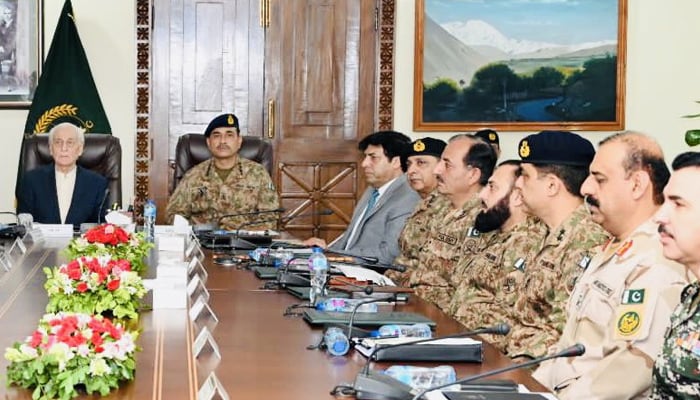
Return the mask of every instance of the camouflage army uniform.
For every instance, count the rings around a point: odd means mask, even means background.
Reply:
[[[407,266],[406,272],[400,272],[392,270],[388,271],[385,275],[392,279],[398,286],[406,286],[408,283],[408,278],[411,270],[415,269],[418,263],[418,257],[422,248],[426,242],[432,225],[439,215],[448,212],[451,208],[451,204],[448,198],[434,190],[418,204],[412,215],[407,219],[403,229],[399,238],[399,246],[401,253],[395,260],[395,264]]]
[[[431,227],[430,233],[418,256],[418,265],[410,272],[408,280],[408,286],[414,288],[415,293],[420,297],[435,304],[446,312],[455,288],[451,285],[451,277],[454,267],[460,258],[471,256],[478,248],[483,238],[473,227],[475,217],[480,210],[481,202],[477,196],[466,202],[462,208],[457,210],[450,208],[440,215],[435,215],[435,220]]]
[[[650,390],[653,361],[660,351],[663,341],[663,334],[673,310],[679,302],[681,290],[689,282],[689,273],[685,267],[664,258],[656,224],[649,220],[634,231],[627,240],[609,243],[595,256],[590,265],[579,279],[567,305],[567,320],[562,336],[552,351],[560,350],[577,343],[582,343],[586,348],[585,354],[575,358],[559,358],[544,362],[534,374],[535,378],[555,392],[560,399],[620,399],[643,398]]]
[[[670,399],[700,399],[700,285],[697,281],[684,289],[681,298],[681,302],[671,316],[670,324],[665,333],[663,346],[660,356],[656,358],[653,373],[652,394],[650,398],[655,400]]]
[[[167,221],[171,223],[175,214],[181,215],[189,220],[193,224],[217,223],[220,217],[229,214],[252,212],[260,210],[272,210],[279,207],[279,198],[269,175],[262,165],[238,156],[237,162],[223,182],[219,176],[213,164],[213,159],[206,160],[188,171],[171,196],[167,208]],[[261,229],[273,229],[277,227],[276,214],[263,214],[224,218],[221,224],[222,229],[236,229],[245,224],[252,223],[245,228]],[[253,225],[254,221],[275,220]]]
[[[501,322],[508,322],[508,314],[515,298],[504,291],[506,278],[509,271],[522,271],[523,266],[531,264],[533,258],[539,250],[546,233],[546,226],[537,219],[531,216],[508,231],[494,233],[485,244],[485,248],[472,257],[466,257],[460,260],[452,277],[455,293],[449,305],[449,314],[469,329],[488,326]],[[488,336],[487,340],[502,351],[506,350],[504,336]]]
[[[576,280],[588,265],[598,247],[608,239],[607,233],[597,224],[590,219],[584,205],[580,205],[559,227],[548,232],[543,245],[533,262],[526,270],[522,286],[517,289],[515,305],[511,310],[512,314],[510,319],[513,325],[509,338],[507,351],[510,356],[526,354],[536,357],[546,354],[548,348],[557,342],[566,322],[565,305],[572,291]]]

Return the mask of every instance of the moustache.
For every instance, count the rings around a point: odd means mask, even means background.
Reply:
[[[590,205],[596,207],[600,207],[600,204],[598,200],[591,196],[585,196],[584,199],[585,202]]]

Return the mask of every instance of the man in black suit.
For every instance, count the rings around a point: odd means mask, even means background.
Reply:
[[[50,151],[55,163],[39,167],[26,173],[22,180],[18,201],[17,213],[28,213],[32,215],[35,222],[49,224],[72,224],[77,227],[82,223],[93,223],[104,220],[105,199],[107,192],[107,179],[100,175],[77,165],[77,161],[83,151],[84,143],[84,131],[71,123],[65,122],[53,127],[48,134]]]

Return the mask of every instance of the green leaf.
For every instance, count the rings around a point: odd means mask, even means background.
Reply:
[[[692,114],[690,115],[685,115],[681,117],[683,118],[696,118],[700,117],[700,114]]]

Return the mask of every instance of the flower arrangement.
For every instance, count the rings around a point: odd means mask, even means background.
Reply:
[[[78,238],[71,240],[66,250],[69,258],[74,259],[81,256],[96,256],[109,255],[113,259],[124,259],[130,261],[132,270],[139,272],[145,271],[145,260],[149,250],[154,245],[145,240],[142,233],[134,233],[130,234],[120,227],[113,224],[103,224],[89,230]]]
[[[96,392],[104,396],[119,386],[120,381],[133,380],[135,368],[134,354],[137,349],[134,342],[136,334],[125,330],[118,324],[114,325],[108,318],[77,313],[44,314],[35,331],[22,342],[18,342],[5,350],[5,357],[10,363],[7,369],[8,383],[33,390],[32,399],[68,399],[78,396],[77,386],[82,386],[89,395]]]
[[[105,312],[111,312],[114,317],[123,318],[138,319],[139,300],[145,295],[146,291],[141,278],[137,273],[131,270],[130,262],[126,260],[114,260],[105,255],[98,257],[80,257],[56,268],[44,268],[47,280],[44,286],[47,291],[49,298],[46,312],[71,311],[92,314],[101,314]]]

